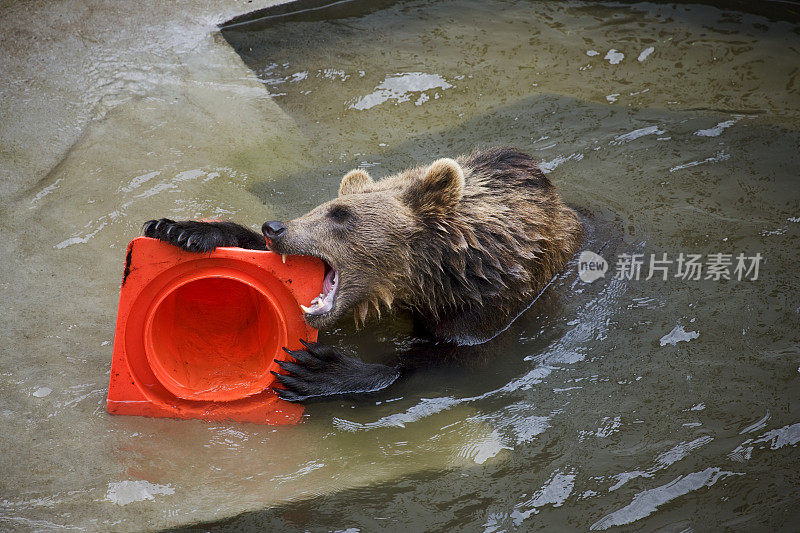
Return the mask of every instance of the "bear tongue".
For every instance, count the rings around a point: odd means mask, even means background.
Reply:
[[[318,296],[313,299],[309,307],[302,305],[300,306],[306,314],[313,315],[317,315],[324,314],[330,311],[333,307],[334,298],[338,287],[338,272],[333,269],[329,269],[326,273],[323,283],[323,292]]]
[[[329,294],[332,289],[338,284],[338,271],[329,266],[326,270],[323,282],[322,292],[321,296]]]

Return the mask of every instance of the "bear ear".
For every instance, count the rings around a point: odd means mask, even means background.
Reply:
[[[454,159],[444,158],[436,161],[426,170],[421,180],[413,185],[409,190],[406,197],[409,204],[419,212],[423,213],[432,214],[448,212],[458,204],[462,197],[465,184],[464,170]]]
[[[339,190],[339,196],[361,192],[374,182],[373,181],[369,174],[365,171],[361,169],[356,169],[347,173],[342,179]]]

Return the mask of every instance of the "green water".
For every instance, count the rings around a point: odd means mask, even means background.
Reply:
[[[307,136],[317,167],[278,187],[271,178],[251,185],[250,190],[271,205],[283,194],[298,199],[278,209],[289,218],[334,195],[342,172],[359,165],[379,177],[413,164],[497,144],[515,145],[539,157],[567,201],[586,210],[591,231],[585,249],[599,252],[611,263],[607,277],[587,285],[570,272],[490,347],[490,359],[464,368],[438,368],[418,373],[374,402],[328,402],[310,407],[310,423],[330,424],[334,432],[350,433],[347,450],[382,450],[376,468],[441,450],[450,437],[482,430],[482,435],[452,452],[475,462],[473,467],[442,469],[240,518],[230,523],[315,528],[515,529],[603,529],[629,524],[638,529],[791,529],[798,526],[800,414],[800,293],[797,274],[800,226],[800,40],[797,25],[696,5],[493,2],[407,2],[361,16],[274,24],[256,31],[230,30],[224,35]],[[757,279],[681,279],[671,262],[666,282],[658,272],[649,281],[646,261],[640,280],[612,280],[618,255],[634,252],[677,260],[679,254],[726,254],[763,257]],[[347,324],[321,338],[374,359],[409,342],[404,329],[382,324],[358,335]]]
[[[214,4],[159,8],[156,16],[136,18],[92,0],[62,17],[52,4],[47,20],[63,19],[69,38],[40,57],[48,82],[32,83],[25,72],[9,69],[0,83],[4,100],[32,112],[20,130],[44,139],[77,138],[56,167],[23,179],[13,169],[40,166],[36,150],[4,150],[0,171],[16,180],[0,200],[0,323],[0,529],[155,530],[195,523],[266,530],[646,530],[797,530],[800,523],[800,245],[800,36],[793,4],[777,4],[772,18],[692,4],[487,1],[381,3],[382,9],[320,11],[251,31],[215,32]],[[608,273],[590,284],[579,279],[576,262],[479,357],[433,366],[372,397],[311,403],[301,424],[293,427],[111,416],[104,412],[117,303],[127,244],[150,218],[228,218],[259,228],[264,220],[292,218],[335,195],[343,172],[359,165],[380,176],[441,157],[499,144],[511,144],[538,157],[566,200],[580,210],[588,227],[584,250],[600,253],[608,263]],[[382,362],[414,343],[408,318],[399,315],[356,331],[349,316],[320,339]],[[667,280],[646,277],[649,258],[720,254],[762,256],[757,279],[729,279],[682,280],[672,262]],[[644,254],[641,279],[613,279],[619,256]],[[82,121],[48,123],[45,102],[73,102]],[[235,5],[224,12],[241,12],[252,4]]]

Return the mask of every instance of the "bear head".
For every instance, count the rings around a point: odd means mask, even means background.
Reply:
[[[375,182],[366,171],[359,169],[347,173],[341,181],[338,197],[315,208],[305,215],[284,223],[273,221],[264,224],[264,233],[273,252],[281,254],[314,256],[322,260],[326,267],[322,293],[308,307],[304,307],[305,319],[312,327],[323,329],[331,326],[349,310],[354,308],[356,321],[363,323],[372,308],[380,315],[381,306],[391,309],[394,302],[407,302],[422,290],[418,268],[424,258],[418,257],[422,242],[430,239],[433,228],[445,226],[448,219],[454,216],[464,193],[465,177],[463,168],[454,159],[439,159],[429,166],[415,168]]]

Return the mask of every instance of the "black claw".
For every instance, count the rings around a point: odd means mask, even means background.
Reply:
[[[289,375],[281,374],[271,371],[272,373],[280,383],[288,389],[296,390],[302,385],[301,381]]]
[[[158,221],[154,220],[148,220],[143,226],[143,234],[146,236],[153,237],[155,236],[155,232],[153,226]]]
[[[311,353],[307,351],[303,350],[296,350],[296,351],[285,349],[286,353],[290,355],[295,361],[305,367],[312,368],[319,368],[322,364],[324,362],[317,358]]]
[[[145,236],[155,238],[194,253],[204,253],[212,251],[221,246],[242,246],[246,248],[263,249],[262,241],[258,237],[258,246],[254,246],[254,234],[249,229],[230,223],[211,223],[195,221],[174,221],[167,218],[147,221],[143,224],[142,231]]]
[[[301,339],[300,341],[306,348],[307,353],[309,354],[319,361],[328,362],[341,357],[336,350],[323,344],[305,341]]]
[[[300,396],[293,392],[286,389],[279,389],[275,388],[277,389],[272,389],[277,393],[278,397],[286,401],[293,402],[297,402],[302,401],[305,397]]]
[[[293,375],[298,376],[307,375],[308,371],[302,366],[298,364],[288,361],[276,360],[276,362],[280,367],[288,372]]]
[[[313,343],[306,341],[302,339],[299,339],[299,341],[307,350],[312,351],[315,343]]]
[[[295,360],[298,361],[308,361],[308,352],[301,350],[290,350],[284,347],[283,350]]]

